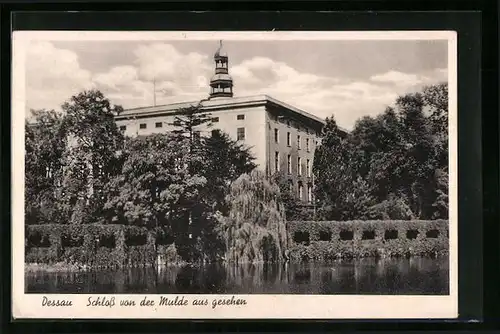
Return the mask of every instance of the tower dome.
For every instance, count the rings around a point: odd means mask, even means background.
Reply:
[[[233,81],[231,77],[228,72],[228,58],[227,53],[223,50],[222,39],[218,48],[214,55],[215,68],[215,72],[214,76],[210,79],[210,98],[225,97],[233,97]]]

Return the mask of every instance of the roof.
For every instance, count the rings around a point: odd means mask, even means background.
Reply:
[[[288,110],[295,114],[309,119],[322,124],[325,125],[325,120],[300,109],[281,101],[267,95],[257,95],[255,96],[250,96],[215,99],[206,99],[201,101],[202,108],[208,111],[213,110],[226,109],[242,107],[265,105],[274,105]],[[115,117],[119,119],[134,117],[143,117],[154,116],[158,114],[174,114],[180,109],[198,105],[201,102],[199,101],[194,101],[153,106],[126,109],[118,116]],[[341,128],[342,131],[347,132],[347,130]]]

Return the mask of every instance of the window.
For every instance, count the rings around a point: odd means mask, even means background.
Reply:
[[[288,174],[291,174],[292,172],[291,156],[292,155],[288,155],[287,158],[287,166]]]
[[[279,152],[275,152],[275,167],[274,165],[275,172],[278,172],[279,170]]]
[[[312,187],[311,185],[308,185],[308,202],[311,203],[312,203],[313,200]]]
[[[140,129],[146,129],[147,125],[146,123],[141,123],[140,125]]]
[[[155,125],[156,128],[161,128],[163,124],[162,122],[156,122]]]
[[[215,123],[219,122],[219,117],[213,117],[211,120],[211,122]]]
[[[52,178],[52,170],[51,168],[47,166],[46,169],[46,178]]]
[[[310,150],[310,143],[309,145],[310,141],[309,143],[310,139],[308,138],[306,138],[306,149],[308,153]]]
[[[302,170],[301,157],[298,157],[298,165],[297,168],[299,177],[301,174],[302,176]]]
[[[279,141],[279,131],[278,129],[274,129],[274,139],[277,144]]]
[[[217,129],[213,130],[211,132],[212,137],[214,137],[218,135],[219,134],[219,130]]]
[[[306,169],[307,177],[311,177],[311,172],[310,159],[307,159],[306,162]]]
[[[303,196],[303,185],[301,184],[299,184],[299,191],[298,195],[300,200],[302,200]]]
[[[297,145],[298,149],[301,149],[301,137],[299,134],[297,137]]]
[[[245,119],[245,115],[241,114],[239,115],[237,115],[237,120],[244,120]]]
[[[291,146],[291,136],[290,132],[287,132],[287,146]]]
[[[292,193],[293,193],[293,182],[291,179],[289,182],[289,192]]]
[[[244,140],[245,138],[245,128],[237,128],[237,140]]]
[[[126,129],[126,127],[127,126],[124,125],[120,126],[120,130],[123,131],[127,130]]]

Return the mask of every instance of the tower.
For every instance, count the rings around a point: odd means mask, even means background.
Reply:
[[[222,39],[220,45],[218,49],[214,55],[215,67],[215,72],[214,76],[210,79],[210,98],[229,97],[233,97],[233,81],[231,77],[228,73],[228,58],[227,54],[222,49]]]

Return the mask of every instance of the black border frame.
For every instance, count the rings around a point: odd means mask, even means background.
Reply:
[[[496,4],[488,6],[486,1],[467,2],[436,1],[415,6],[415,2],[372,1],[368,2],[353,1],[349,6],[344,3],[317,4],[315,10],[377,10],[389,7],[393,10],[421,10],[417,12],[354,12],[350,13],[300,12],[196,12],[162,12],[118,13],[105,10],[95,11],[98,6],[89,4],[13,4],[1,7],[2,67],[2,110],[10,110],[10,64],[4,59],[10,59],[10,28],[40,30],[263,30],[457,30],[458,36],[459,172],[459,310],[463,328],[494,328],[493,318],[499,315],[497,278],[483,284],[482,247],[488,256],[488,272],[498,271],[499,255],[497,246],[498,228],[498,83],[496,75],[498,55],[498,34],[496,27]],[[145,321],[81,320],[66,321],[18,320],[11,322],[10,260],[3,265],[8,269],[3,276],[3,319],[10,323],[9,328],[24,333],[35,331],[52,332],[111,331],[191,331],[223,329],[228,330],[260,330],[255,321],[207,321],[149,320]],[[328,319],[299,322],[291,320],[262,320],[268,330],[282,330],[373,329],[381,327],[387,330],[431,327],[437,329],[457,329],[459,325],[456,320],[423,322],[411,321],[360,321],[336,320],[334,324]],[[208,10],[227,6],[207,3],[142,3],[141,10]],[[296,3],[240,4],[240,9],[258,9],[265,10],[280,9],[311,10],[315,3]],[[1,149],[3,156],[10,156],[10,112],[2,112],[3,139]],[[3,223],[1,228],[4,259],[10,259],[10,225]],[[2,158],[2,189],[10,189],[10,161]],[[10,192],[2,196],[3,222],[10,222]],[[137,10],[137,4],[128,3],[122,4],[108,3],[123,10]],[[485,236],[483,244],[482,223],[491,233]],[[66,13],[69,10],[95,10],[92,12]],[[11,21],[11,11],[33,11],[16,14]],[[432,12],[428,11],[447,8],[447,12]],[[482,113],[478,111],[483,93]],[[482,72],[479,65],[482,59]],[[478,324],[484,318],[485,323]]]

